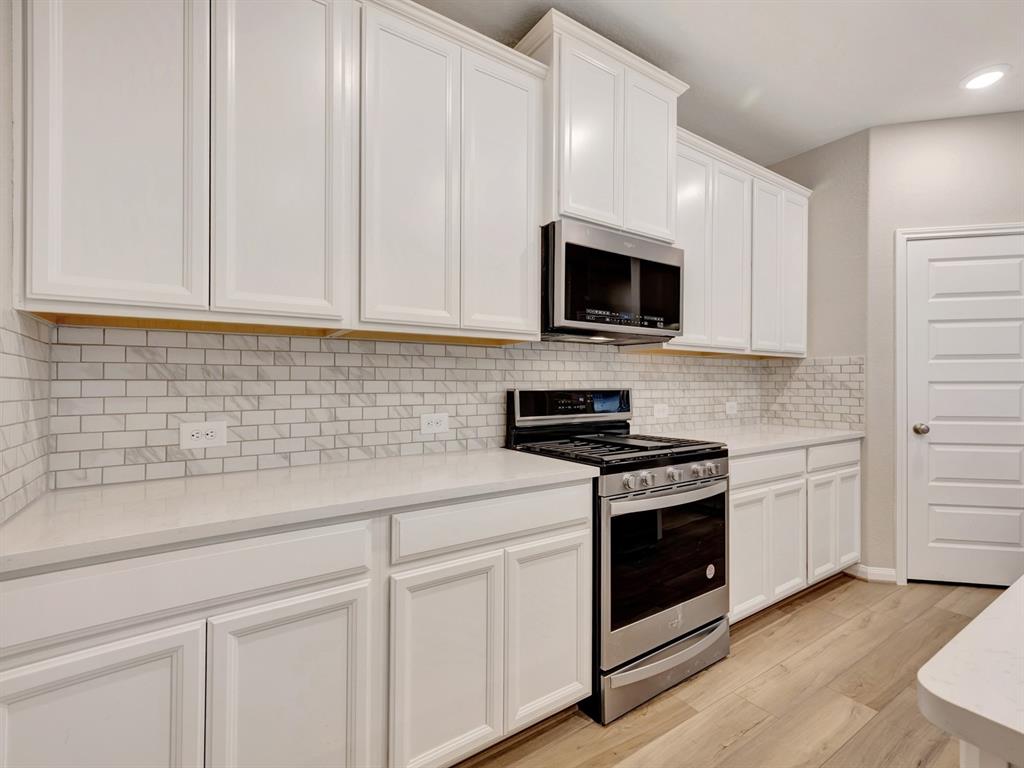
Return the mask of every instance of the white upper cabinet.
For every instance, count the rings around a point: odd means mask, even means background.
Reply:
[[[104,0],[55,0],[26,3],[27,121],[28,166],[26,296],[33,298],[169,307],[205,307],[208,303],[208,265],[209,3],[190,0],[153,0],[139,4]]]
[[[540,158],[541,84],[537,77],[469,50],[462,52],[462,259],[462,326],[481,330],[539,332],[540,250]]]
[[[364,8],[364,51],[362,311],[363,320],[415,323],[431,326],[458,326],[460,322],[460,189],[460,109],[461,49],[454,41],[370,4]]]
[[[781,283],[783,287],[781,322],[781,352],[806,355],[807,343],[808,227],[809,202],[808,197],[786,190],[782,218],[781,259],[780,264],[782,275]]]
[[[676,166],[675,149],[676,143],[677,93],[634,71],[628,71],[626,77],[625,120],[624,229],[670,241],[675,240],[676,190]]]
[[[623,107],[626,70],[623,64],[578,40],[567,38],[562,42],[560,94],[561,122],[561,209],[563,213],[618,227],[623,225],[623,176],[624,154]]]
[[[750,272],[751,192],[752,178],[750,174],[715,160],[714,172],[712,213],[713,221],[713,253],[711,263],[711,323],[712,345],[721,348],[740,350],[748,350],[750,341]]]
[[[711,343],[711,319],[712,229],[713,159],[679,142],[676,147],[676,246],[684,251],[683,270],[683,311],[682,334],[673,341],[689,345],[705,346]]]
[[[549,65],[547,96],[548,123],[545,152],[545,170],[548,186],[546,219],[550,220],[564,214],[670,242],[675,241],[675,170],[676,100],[689,86],[557,11],[551,9],[519,43],[516,49]]]
[[[250,2],[246,0],[215,0],[213,7],[213,259],[212,304],[215,309],[340,318],[344,260],[355,257],[357,219],[353,190],[355,121],[346,92],[346,73],[359,62],[353,5],[339,0],[289,0],[285,2]]]

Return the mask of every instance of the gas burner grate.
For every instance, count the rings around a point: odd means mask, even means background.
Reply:
[[[625,435],[607,435],[597,434],[577,437],[520,444],[521,449],[550,456],[603,464],[649,457],[669,455],[684,455],[697,446],[713,445],[705,441],[633,434]]]

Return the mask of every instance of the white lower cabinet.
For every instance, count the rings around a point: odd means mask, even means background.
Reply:
[[[0,764],[7,766],[77,766],[83,768],[143,768],[153,766],[202,766],[204,762],[203,734],[205,621],[197,621],[63,654],[0,672]]]
[[[369,642],[369,583],[363,581],[349,586],[334,587],[215,616],[209,619],[207,714],[207,765],[220,767],[303,765],[366,766],[368,758],[367,720],[370,715],[368,698]]]
[[[807,577],[809,584],[818,581],[860,560],[860,465],[836,470],[813,474],[808,479],[808,548]]]

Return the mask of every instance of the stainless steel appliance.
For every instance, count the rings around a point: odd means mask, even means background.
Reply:
[[[682,313],[682,250],[664,244],[571,219],[562,219],[543,227],[542,336],[547,339],[621,344],[650,343],[680,335]]]
[[[598,466],[601,474],[594,482],[595,581],[593,695],[582,707],[601,723],[607,723],[728,654],[728,450],[722,443],[630,434],[631,392],[627,390],[510,390],[507,395],[506,447]]]

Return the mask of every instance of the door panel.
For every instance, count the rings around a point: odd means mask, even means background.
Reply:
[[[783,208],[781,247],[781,265],[782,269],[781,286],[781,348],[783,352],[802,354],[807,352],[807,304],[809,199],[786,191]]]
[[[27,294],[32,297],[179,307],[205,307],[208,302],[209,224],[209,4],[191,0],[158,0],[131,4],[116,0],[54,0],[26,3],[28,63],[31,71],[27,93],[30,184],[27,202]]]
[[[633,71],[626,72],[625,118],[624,229],[669,241],[675,240],[675,180],[676,96],[672,91]]]
[[[708,157],[680,143],[676,149],[676,246],[684,251],[683,270],[683,310],[682,331],[678,341],[685,344],[706,345],[711,342],[712,273],[712,195],[713,161]]]
[[[330,588],[211,618],[209,643],[208,742],[212,764],[220,767],[303,765],[360,766],[367,765],[369,704],[367,678],[369,666],[369,587],[366,581],[354,585]]]
[[[371,5],[364,7],[363,220],[362,269],[362,319],[439,326],[460,325],[460,209],[459,202],[460,130],[459,107],[461,56],[459,45]]]
[[[766,544],[770,536],[770,516],[771,488],[761,488],[731,495],[730,501],[728,566],[729,572],[730,622],[734,622],[758,610],[771,602],[770,565]]]
[[[463,124],[462,172],[463,176],[462,213],[462,325],[469,328],[526,332],[539,331],[540,239],[539,229],[540,81],[511,67],[466,50],[462,52]]]
[[[807,584],[806,513],[806,482],[802,478],[771,487],[770,536],[767,544],[770,548],[772,600],[778,600],[801,589]]]
[[[34,766],[74,766],[82,768],[139,768],[204,765],[203,716],[205,622],[200,621],[114,642],[0,672],[0,763],[11,768]]]
[[[807,504],[808,534],[808,583],[814,583],[839,570],[837,546],[838,500],[837,496],[838,472],[828,472],[809,476],[807,480],[808,498]]]
[[[860,561],[861,497],[861,475],[859,466],[837,472],[836,503],[836,551],[839,568],[843,568]]]
[[[350,5],[332,0],[278,0],[274,2],[219,1],[213,4],[214,108],[213,183],[214,189],[213,308],[340,318],[344,260],[354,257],[355,206],[349,191],[356,161],[351,150],[354,118],[348,103],[345,76],[356,47]]]
[[[561,193],[561,212],[620,227],[623,223],[624,109],[625,69],[622,64],[579,41],[566,37],[561,39]]]
[[[899,426],[906,431],[908,443],[908,578],[1009,585],[1024,572],[1024,536],[1020,513],[1024,503],[1024,234],[1006,234],[910,240],[907,246],[907,423]],[[920,422],[931,427],[927,435],[915,435],[910,428]]]
[[[394,575],[391,580],[391,688],[390,719],[391,761],[394,766],[436,766],[450,764],[500,737],[503,732],[504,629],[503,602],[503,552],[495,552]]]
[[[727,165],[716,162],[714,182],[712,280],[712,342],[713,346],[747,350],[750,344],[751,194],[751,176]]]
[[[784,191],[780,188],[757,179],[753,184],[753,198],[751,304],[752,309],[751,346],[754,351],[780,351],[782,346],[783,267],[782,236]]]

